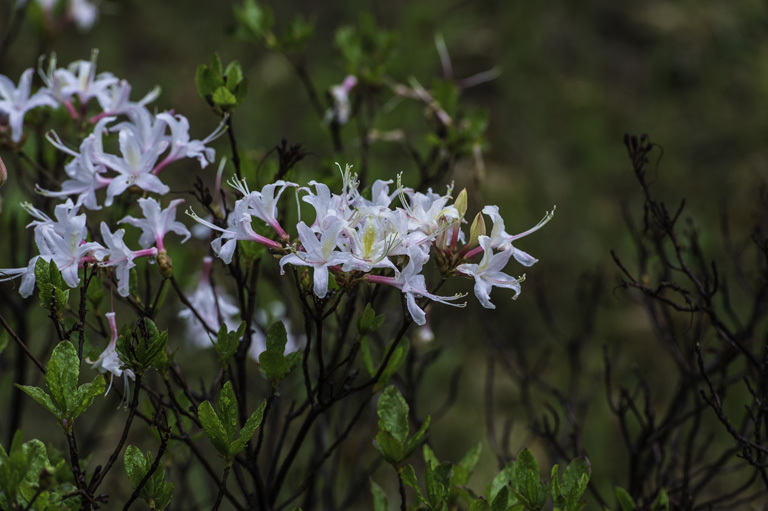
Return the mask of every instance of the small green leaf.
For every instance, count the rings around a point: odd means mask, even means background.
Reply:
[[[410,344],[406,337],[401,338],[388,362],[377,383],[374,387],[374,391],[379,390],[385,386],[389,380],[398,370],[406,360]],[[386,350],[389,351],[391,343]]]
[[[62,418],[66,418],[74,408],[78,383],[80,361],[75,348],[69,341],[61,341],[54,349],[46,368],[45,378],[47,387],[53,401],[62,413]]]
[[[145,466],[146,461],[143,453],[135,446],[129,445],[126,449],[124,456],[124,463],[126,471],[132,487],[135,489],[140,483],[150,466]]]
[[[217,76],[222,76],[223,72],[223,67],[221,59],[218,53],[214,53],[211,58],[211,63],[210,68],[213,73]]]
[[[635,511],[635,503],[629,492],[622,488],[617,486],[615,489],[615,494],[620,506],[622,511]]]
[[[75,406],[70,415],[71,419],[75,419],[85,411],[92,403],[95,397],[104,393],[106,389],[106,383],[103,375],[98,374],[91,383],[87,383],[80,386],[76,393]]]
[[[403,445],[406,441],[409,429],[408,422],[408,417],[409,407],[405,400],[398,390],[393,386],[389,386],[380,395],[377,405],[377,412],[379,419],[379,426],[380,430],[388,432]]]
[[[409,457],[414,451],[417,448],[424,442],[431,420],[431,416],[427,416],[425,420],[419,430],[406,442],[405,451],[405,458]]]
[[[490,507],[490,511],[506,511],[508,506],[509,500],[509,491],[507,486],[503,486],[494,499]]]
[[[385,320],[385,316],[383,315],[376,316],[374,309],[372,308],[370,304],[366,304],[365,308],[357,323],[358,330],[361,336],[364,336],[370,334],[382,326]]]
[[[256,429],[260,426],[263,419],[263,414],[266,406],[266,402],[262,402],[258,408],[250,416],[244,425],[240,430],[239,437],[230,447],[230,457],[234,457],[241,451],[250,440]]]
[[[666,491],[662,488],[659,492],[657,497],[652,507],[652,511],[669,511],[670,504],[669,497]]]
[[[222,456],[228,456],[229,452],[229,442],[225,428],[209,401],[203,401],[198,408],[198,416],[206,434],[215,447]]]
[[[237,433],[237,429],[238,405],[231,382],[227,380],[220,391],[217,413],[220,422],[223,426],[225,431],[227,445],[231,444],[234,440]]]
[[[273,12],[268,7],[257,4],[255,0],[245,0],[242,7],[234,7],[234,13],[240,30],[238,35],[257,40],[263,40],[268,36],[274,22]]]
[[[387,431],[380,431],[375,438],[374,445],[389,463],[395,465],[399,464],[404,458],[404,445]]]
[[[374,376],[376,373],[376,369],[373,362],[370,350],[370,348],[367,336],[363,336],[360,340],[360,347],[361,355],[364,366],[370,375],[370,376]]]
[[[226,77],[226,85],[228,89],[233,93],[235,89],[243,80],[243,74],[242,69],[238,61],[231,61],[224,72],[224,76]]]
[[[373,503],[374,511],[388,511],[389,505],[387,497],[385,493],[381,487],[372,480],[371,481],[371,490],[373,497]]]
[[[287,332],[285,326],[281,321],[277,321],[270,326],[266,334],[266,349],[277,351],[282,354],[284,352],[287,341]]]
[[[224,107],[229,107],[237,105],[237,98],[224,86],[219,86],[214,92],[212,96],[212,100],[214,104]]]
[[[38,387],[21,385],[16,384],[16,386],[27,394],[57,417],[60,417],[60,411],[49,395],[42,389]]]
[[[483,499],[475,499],[470,505],[469,511],[491,511],[491,508],[487,501]]]
[[[494,478],[486,490],[486,500],[492,502],[502,487],[506,486],[510,483],[515,483],[516,479],[516,461],[510,461]]]
[[[196,87],[199,95],[204,99],[211,97],[216,89],[220,86],[224,85],[224,83],[220,76],[217,76],[207,65],[199,65],[196,71],[195,80]]]

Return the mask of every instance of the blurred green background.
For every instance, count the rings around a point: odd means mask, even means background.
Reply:
[[[361,12],[371,12],[379,24],[401,34],[390,76],[405,84],[411,75],[426,84],[442,71],[433,36],[444,36],[457,78],[499,67],[499,78],[462,92],[463,102],[486,109],[490,118],[485,179],[477,184],[473,160],[460,161],[452,179],[470,192],[470,215],[486,204],[498,204],[511,234],[531,227],[555,204],[558,212],[547,227],[516,245],[541,260],[528,270],[521,297],[513,303],[502,289],[492,293],[496,311],[482,310],[469,295],[470,307],[460,312],[433,304],[433,330],[445,350],[440,362],[431,369],[418,404],[420,414],[430,413],[443,402],[453,369],[466,361],[455,407],[433,426],[431,442],[440,457],[456,460],[483,435],[483,389],[489,346],[507,346],[505,353],[539,372],[538,377],[565,391],[583,389],[582,434],[598,483],[604,490],[623,483],[625,464],[615,450],[620,434],[606,407],[601,382],[603,343],[615,354],[615,369],[631,381],[630,369],[635,368],[650,380],[658,404],[663,404],[671,364],[652,336],[643,311],[632,295],[616,289],[618,274],[609,252],[614,248],[632,267],[632,250],[622,212],[624,206],[639,222],[642,201],[622,141],[624,133],[646,133],[665,150],[651,182],[658,195],[673,204],[687,198],[686,214],[697,221],[709,257],[725,257],[718,231],[721,215],[727,211],[736,239],[749,231],[758,187],[768,177],[768,151],[763,141],[768,129],[768,9],[763,1],[597,1],[394,1],[274,2],[277,27],[298,15],[314,22],[315,35],[307,53],[308,69],[321,93],[346,76],[332,35],[339,26],[356,23]],[[219,122],[195,91],[195,68],[217,51],[225,62],[240,60],[249,81],[249,95],[233,119],[242,148],[258,158],[284,138],[301,143],[310,154],[299,166],[301,184],[319,175],[332,147],[292,69],[280,55],[232,38],[234,3],[190,0],[102,2],[102,14],[94,29],[82,33],[69,26],[46,48],[57,52],[60,64],[88,57],[92,47],[100,50],[99,69],[130,80],[136,99],[158,83],[164,91],[154,105],[189,116],[193,138],[204,138]],[[526,424],[533,420],[502,365],[496,365],[496,428],[513,419],[512,451],[530,445],[541,458],[558,461],[557,454],[535,441]],[[403,171],[407,183],[416,170],[397,145],[381,143],[372,149],[371,170],[376,177],[391,178]],[[28,23],[0,72],[16,80],[23,69],[35,65],[41,48]],[[580,353],[569,349],[567,340],[583,330],[585,295],[595,285],[601,292],[594,328]],[[425,133],[416,108],[397,105],[391,114],[416,138]],[[474,483],[486,481],[496,469],[490,449],[485,449],[483,470]],[[221,155],[229,152],[224,137],[214,145]],[[449,288],[472,293],[469,280]],[[579,382],[569,379],[569,367],[580,369]],[[351,162],[355,159],[354,145],[347,148]],[[3,14],[15,2],[3,0]],[[552,317],[541,313],[545,302]],[[198,172],[190,162],[188,176]]]

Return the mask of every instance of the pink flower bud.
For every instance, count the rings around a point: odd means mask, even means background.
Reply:
[[[0,186],[2,186],[7,180],[7,170],[3,161],[1,157],[0,160]]]

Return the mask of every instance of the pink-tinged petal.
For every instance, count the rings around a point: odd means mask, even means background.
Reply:
[[[515,259],[521,264],[527,267],[529,267],[539,261],[529,254],[523,251],[516,248],[512,247],[512,254]]]
[[[314,283],[314,287],[313,289],[316,296],[321,299],[325,297],[328,290],[329,274],[328,270],[326,266],[315,266],[314,271],[313,279]]]

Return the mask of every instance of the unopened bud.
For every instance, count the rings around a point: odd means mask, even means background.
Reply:
[[[167,279],[173,276],[172,260],[165,249],[159,252],[157,259],[157,265],[160,272],[163,278]]]
[[[2,186],[7,180],[7,170],[3,161],[1,157],[0,160],[0,186]]]
[[[306,268],[302,268],[300,278],[300,282],[301,288],[308,291],[312,289],[313,283],[312,279],[309,274]]]
[[[479,236],[486,235],[486,227],[483,215],[480,211],[476,216],[471,226],[470,233],[470,239],[468,245],[473,246],[477,245]]]
[[[462,189],[462,190],[457,197],[454,203],[454,205],[458,211],[460,218],[464,218],[467,210],[467,193],[466,189]]]

